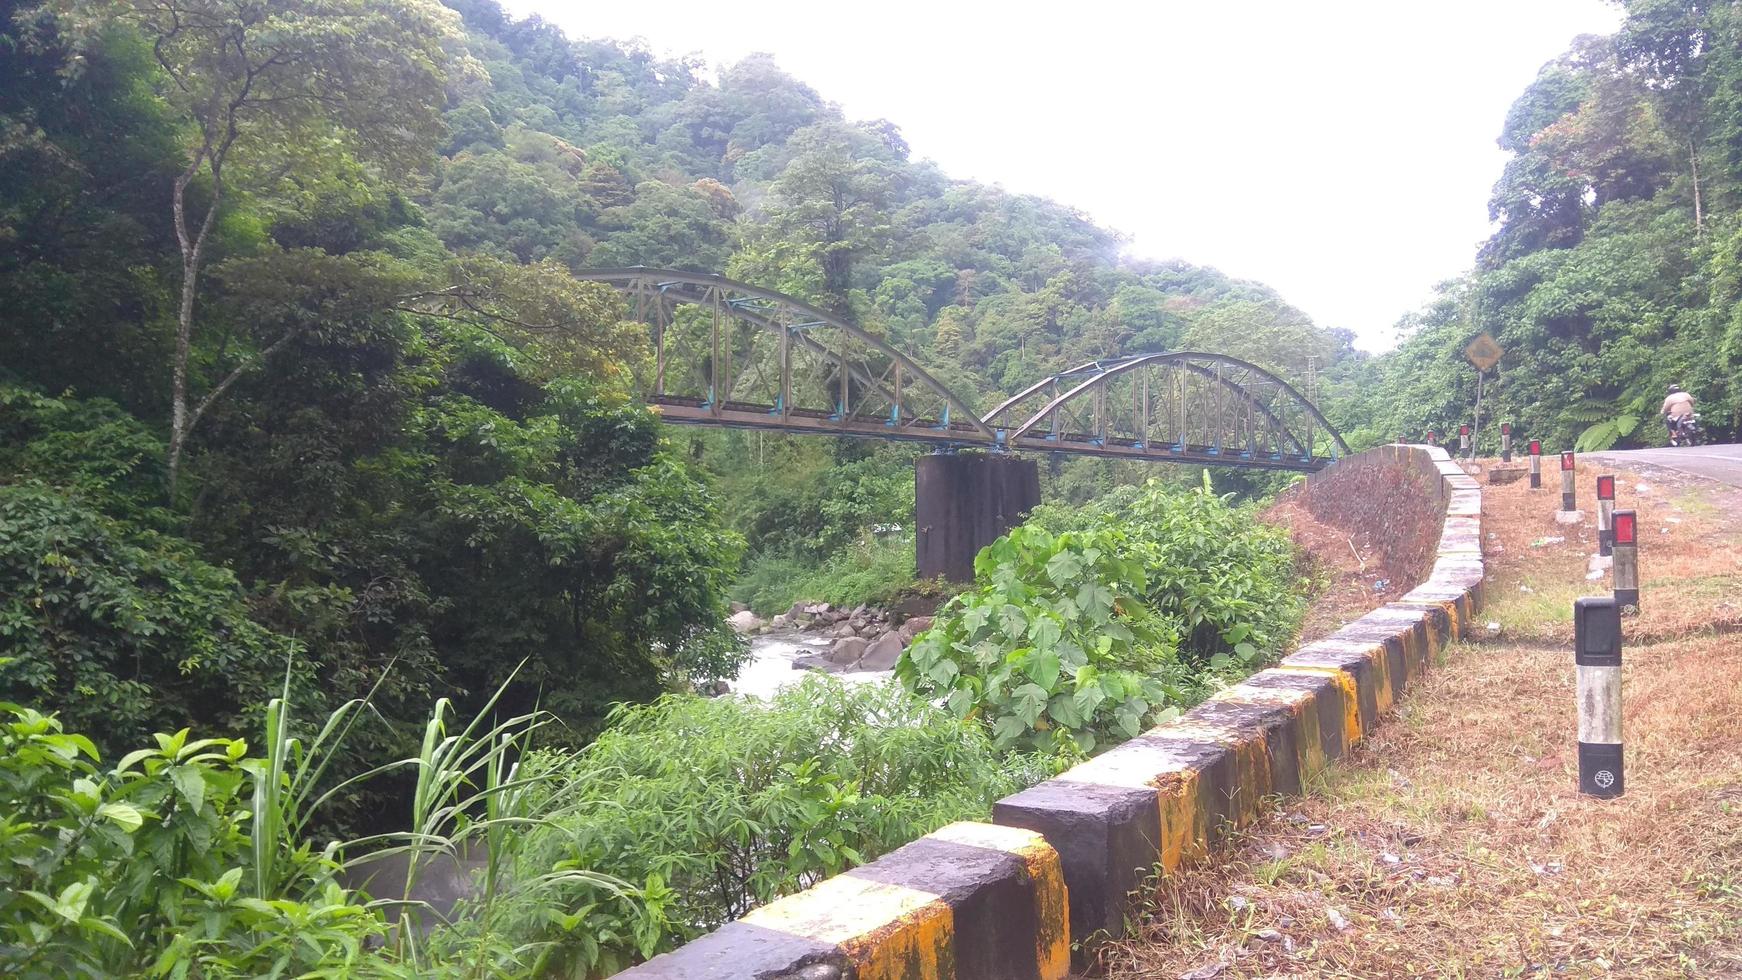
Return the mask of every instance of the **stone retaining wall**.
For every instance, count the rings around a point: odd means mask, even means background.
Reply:
[[[1416,487],[1414,494],[1434,496],[1427,512],[1441,524],[1430,572],[1416,588],[1198,706],[1175,722],[1158,727],[1056,777],[997,802],[990,823],[955,823],[859,868],[753,911],[742,919],[619,976],[631,978],[715,978],[719,980],[880,980],[884,978],[1062,978],[1068,974],[1070,943],[1100,935],[1120,936],[1136,911],[1144,879],[1205,856],[1231,830],[1258,820],[1266,797],[1299,793],[1311,777],[1351,750],[1427,670],[1438,650],[1466,630],[1483,597],[1479,486],[1438,447],[1392,445],[1365,452],[1307,479],[1307,494],[1320,490],[1329,519],[1372,513],[1372,501],[1332,490],[1347,475]],[[1341,495],[1351,509],[1339,514],[1331,502]]]
[[[1320,519],[1350,530],[1352,539],[1377,553],[1380,563],[1395,581],[1414,583],[1425,577],[1435,558],[1440,532],[1439,523],[1446,506],[1436,462],[1423,455],[1401,462],[1385,454],[1362,453],[1314,475],[1295,490],[1308,511]]]

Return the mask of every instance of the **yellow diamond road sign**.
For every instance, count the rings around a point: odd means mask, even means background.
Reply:
[[[1483,332],[1468,345],[1465,352],[1469,361],[1481,371],[1485,372],[1493,368],[1503,356],[1503,350],[1489,333]]]

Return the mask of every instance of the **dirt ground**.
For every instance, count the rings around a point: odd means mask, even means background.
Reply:
[[[1437,670],[1352,758],[1333,768],[1307,798],[1287,800],[1216,859],[1159,887],[1139,936],[1102,950],[1100,974],[1114,978],[1353,977],[1742,977],[1742,493],[1689,478],[1620,472],[1619,505],[1640,515],[1642,614],[1627,621],[1624,674],[1627,795],[1611,802],[1578,796],[1570,604],[1574,598],[1608,591],[1607,573],[1589,579],[1595,546],[1594,514],[1575,526],[1557,524],[1558,472],[1534,493],[1523,483],[1484,487],[1485,545],[1490,564],[1488,603],[1472,637],[1446,651]],[[1594,472],[1580,475],[1581,503],[1590,508]]]
[[[1305,558],[1306,571],[1318,590],[1303,620],[1300,643],[1317,640],[1378,605],[1392,601],[1413,587],[1405,572],[1386,566],[1375,545],[1360,532],[1335,526],[1316,519],[1296,497],[1288,495],[1259,515],[1264,522],[1287,528],[1295,544]]]

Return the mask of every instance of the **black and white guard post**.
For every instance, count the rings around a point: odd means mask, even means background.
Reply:
[[[1511,442],[1511,424],[1508,422],[1503,422],[1500,427],[1501,431],[1501,439],[1502,461],[1507,463],[1511,462],[1512,457]]]
[[[1570,451],[1560,453],[1560,464],[1562,480],[1562,493],[1561,512],[1567,512],[1576,511],[1576,487],[1575,454]]]
[[[1531,440],[1529,444],[1529,484],[1531,489],[1541,489],[1541,445],[1539,440]]]
[[[1470,427],[1468,424],[1461,424],[1459,430],[1459,444],[1460,452],[1467,457],[1471,457],[1471,450]]]
[[[1599,475],[1596,480],[1597,514],[1599,541],[1599,555],[1604,556],[1611,556],[1613,551],[1613,515],[1615,500],[1615,477],[1611,475]]]
[[[1637,522],[1635,510],[1614,510],[1611,519],[1612,551],[1613,555],[1612,573],[1613,595],[1616,605],[1624,612],[1637,613],[1640,600],[1637,548]]]
[[[1622,734],[1622,702],[1620,610],[1615,599],[1604,597],[1575,599],[1575,655],[1577,676],[1579,793],[1603,799],[1621,797],[1625,789]]]

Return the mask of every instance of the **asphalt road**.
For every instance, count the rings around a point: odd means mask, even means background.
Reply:
[[[1732,444],[1709,446],[1647,449],[1590,454],[1593,458],[1626,467],[1651,466],[1706,478],[1735,487],[1742,488],[1742,445]]]

